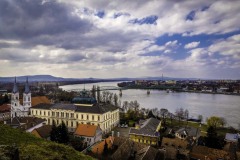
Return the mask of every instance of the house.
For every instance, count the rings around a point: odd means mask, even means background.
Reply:
[[[194,146],[191,152],[190,153],[190,159],[205,160],[221,160],[219,159],[226,160],[232,160],[231,156],[230,156],[229,152],[222,150],[217,149],[209,148],[205,146]]]
[[[92,146],[91,147],[91,156],[96,157],[98,157],[102,155],[103,153],[105,143],[107,143],[108,149],[111,149],[113,144],[114,137],[111,137],[111,136],[101,141],[96,143]]]
[[[238,139],[240,139],[240,134],[238,134],[226,133],[225,137],[225,141],[228,142],[234,143],[238,143]]]
[[[201,132],[199,128],[191,127],[185,127],[181,128],[176,131],[175,132],[175,136],[180,139],[183,139],[184,140],[188,138],[189,139],[195,140],[199,138],[201,134]]]
[[[112,146],[112,151],[113,153],[111,157],[112,160],[125,160],[129,159],[138,160],[153,160],[162,159],[163,156],[158,150],[151,146],[133,141],[127,138],[119,137],[114,137],[114,140]]]
[[[140,124],[135,127],[130,129],[129,134],[130,139],[134,141],[134,142],[138,142],[151,145],[158,145],[158,140],[159,142],[160,135],[159,131],[161,126],[161,121],[157,119],[153,118],[150,118],[144,121],[140,121]]]
[[[90,146],[99,141],[101,141],[102,137],[102,131],[99,126],[86,124],[79,124],[74,134],[74,136],[81,137],[85,138],[84,139],[84,142],[88,143],[87,144],[87,146]]]
[[[16,128],[23,130],[27,132],[31,132],[35,129],[40,127],[46,124],[46,120],[41,118],[33,117],[15,117],[9,120],[5,121],[4,120],[4,124],[10,125],[11,127]]]
[[[5,120],[10,119],[11,115],[11,108],[9,104],[2,104],[0,107],[0,121],[4,121]]]
[[[50,135],[52,128],[52,126],[48,125],[44,125],[38,128],[35,128],[31,133],[36,136],[36,137],[50,140]]]
[[[183,158],[181,159],[185,159],[184,158],[188,157],[190,151],[189,150],[188,146],[189,146],[187,141],[182,140],[178,138],[169,138],[163,137],[161,147],[161,152],[165,153],[164,154],[165,159],[173,159],[173,160],[177,159],[178,156],[185,157]]]

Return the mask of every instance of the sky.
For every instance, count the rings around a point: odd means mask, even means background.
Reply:
[[[86,78],[91,77],[98,78],[102,78],[162,76],[184,78],[236,79],[240,79],[240,1],[236,0],[161,0],[115,0],[113,1],[105,0],[0,0],[0,77],[30,75],[49,74],[55,76],[77,78]]]

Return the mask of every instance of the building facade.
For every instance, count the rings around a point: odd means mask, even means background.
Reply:
[[[135,127],[130,129],[129,134],[130,139],[134,141],[134,142],[138,142],[150,145],[158,145],[158,140],[159,142],[160,135],[159,131],[161,127],[161,121],[157,119],[153,118],[150,118],[144,121],[140,122],[140,124]]]
[[[23,105],[20,104],[19,93],[18,87],[17,85],[16,78],[15,76],[15,80],[11,96],[11,118],[18,117],[24,117],[29,115],[29,109],[31,106],[31,94],[28,82],[28,78],[27,78],[25,86],[25,89],[23,95]]]
[[[39,104],[30,108],[30,112],[31,116],[33,116],[41,118],[46,119],[48,125],[52,125],[55,121],[56,126],[64,122],[70,131],[74,132],[78,125],[79,124],[86,124],[95,125],[100,127],[104,133],[110,132],[112,128],[113,128],[119,124],[119,111],[118,107],[116,107],[110,104],[100,103],[97,103],[93,104]]]
[[[97,142],[98,142],[102,140],[102,131],[99,126],[86,124],[79,124],[74,134],[74,136],[78,137],[82,137],[84,138],[84,142],[85,142],[87,146],[90,146]]]

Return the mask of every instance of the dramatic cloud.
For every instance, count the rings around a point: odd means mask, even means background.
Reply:
[[[69,1],[65,0],[36,0],[32,1],[26,0],[0,0],[0,70],[1,76],[8,76],[30,74],[51,74],[64,77],[125,77],[158,76],[162,74],[175,77],[224,78],[239,78],[240,62],[240,23],[238,23],[240,16],[240,3],[234,0],[186,1],[169,1],[165,0],[161,1],[145,0],[136,1],[118,0],[114,1],[102,0],[84,0],[80,1],[76,0]]]

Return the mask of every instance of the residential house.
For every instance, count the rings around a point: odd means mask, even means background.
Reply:
[[[113,145],[112,151],[114,152],[111,157],[112,159],[113,160],[125,160],[129,159],[138,160],[152,160],[163,159],[160,157],[164,156],[156,149],[148,145],[136,142],[133,141],[127,138],[119,137],[114,137]]]
[[[9,125],[14,128],[17,128],[23,130],[27,132],[31,132],[35,129],[41,127],[46,124],[46,120],[41,118],[33,117],[15,117],[11,119],[3,122],[8,125]]]
[[[5,120],[10,119],[11,115],[11,109],[10,104],[2,104],[0,107],[0,121],[4,121]]]
[[[144,121],[140,121],[140,123],[138,126],[137,124],[135,128],[130,128],[129,135],[130,139],[134,141],[134,142],[138,142],[151,145],[158,145],[158,143],[160,136],[160,132],[159,132],[161,125],[161,121],[157,119],[153,118],[150,118]]]
[[[44,125],[38,128],[35,128],[31,133],[36,136],[36,137],[45,139],[50,140],[50,135],[52,128],[52,126],[48,125]]]
[[[225,141],[227,142],[234,143],[238,143],[238,139],[240,139],[240,134],[236,133],[235,134],[231,133],[226,133],[225,137]]]
[[[81,137],[85,138],[84,139],[84,142],[88,143],[87,144],[87,146],[90,146],[99,141],[101,141],[102,137],[102,131],[99,126],[86,124],[79,124],[74,134],[74,136]]]
[[[199,138],[201,136],[201,132],[199,128],[191,127],[183,127],[175,131],[175,136],[180,139],[184,140],[188,138],[189,139],[195,140]]]

